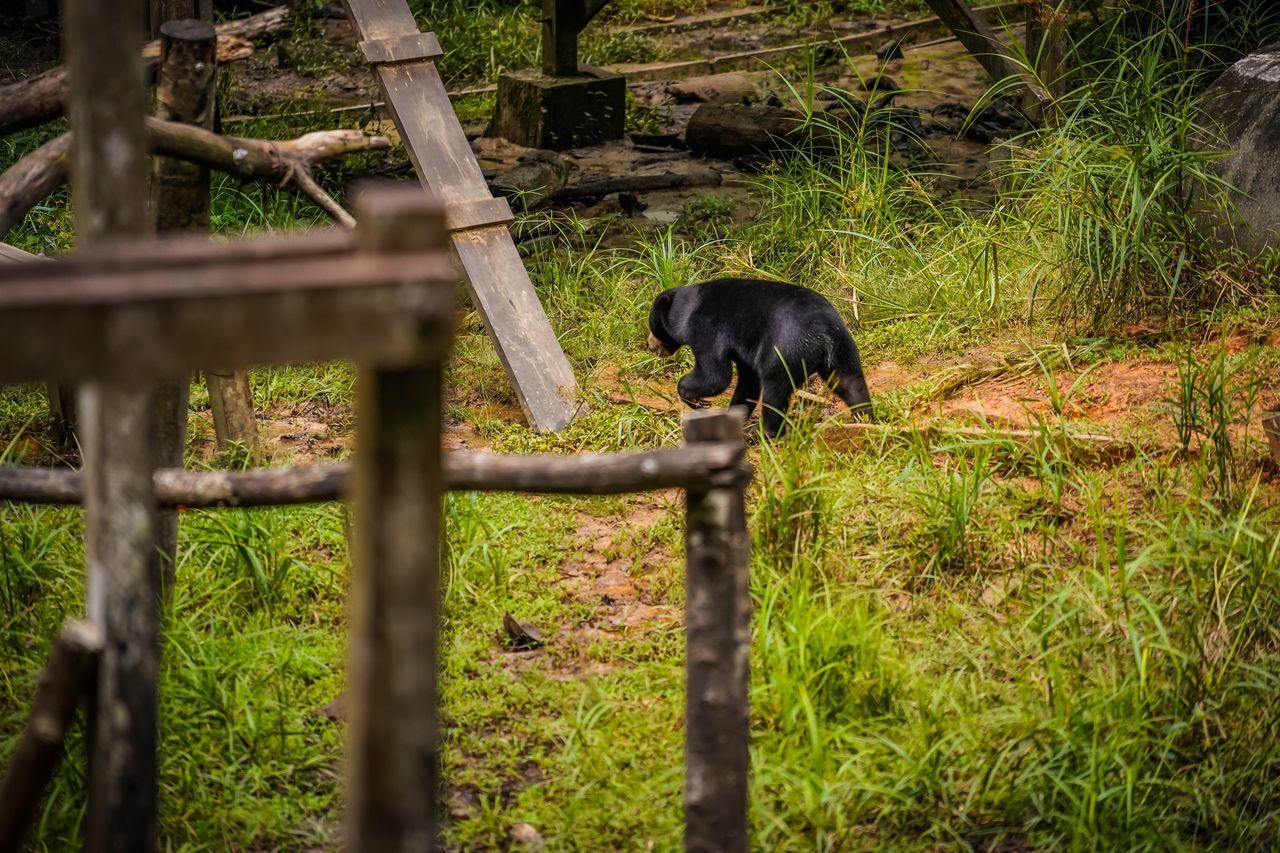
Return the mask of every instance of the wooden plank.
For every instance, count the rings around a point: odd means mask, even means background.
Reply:
[[[507,199],[502,196],[491,199],[484,199],[467,202],[459,202],[446,209],[445,216],[446,229],[451,232],[462,231],[492,225],[501,225],[505,226],[514,221],[514,215]]]
[[[356,536],[351,595],[350,712],[347,735],[346,848],[363,851],[425,851],[437,848],[440,783],[437,675],[440,595],[440,538],[443,480],[441,467],[443,382],[442,365],[448,346],[452,305],[443,303],[422,332],[435,338],[436,346],[414,365],[392,370],[362,370],[357,388]],[[362,249],[383,252],[408,252],[422,243],[409,210],[393,221],[386,210],[364,210],[359,216]],[[439,229],[438,217],[426,227]]]
[[[31,296],[29,287],[0,288],[0,381],[26,381],[48,377],[61,380],[95,376],[147,376],[159,381],[215,366],[225,370],[267,363],[293,363],[344,358],[375,363],[402,363],[417,356],[423,344],[419,336],[419,317],[452,303],[453,271],[443,256],[418,254],[418,269],[409,271],[388,262],[365,258],[292,264],[292,271],[313,277],[306,288],[257,287],[230,294],[218,293],[217,284],[227,282],[205,269],[190,273],[202,287],[186,294],[177,291],[172,273],[132,274],[124,284],[145,285],[142,295],[133,287],[120,287],[119,275],[102,285],[115,291],[103,294],[73,293],[74,299],[13,299],[9,290],[23,289],[23,296]],[[370,284],[352,287],[345,284],[372,269],[381,269]],[[245,267],[243,284],[265,284],[246,280],[256,270]]]
[[[747,820],[749,721],[748,676],[750,641],[749,555],[750,540],[745,521],[745,477],[730,486],[686,491],[686,628],[687,642],[685,828],[685,850],[705,853],[748,850]],[[683,418],[682,429],[686,443],[742,441],[746,407],[734,407],[726,411],[690,413]]]
[[[607,70],[626,75],[629,85],[725,72],[732,70],[753,67],[767,67],[767,63],[790,55],[808,52],[819,46],[835,46],[847,50],[855,48],[873,49],[886,41],[902,38],[909,35],[945,30],[945,25],[937,16],[881,27],[874,30],[847,35],[695,59],[639,64],[618,64],[607,66]],[[1024,10],[1022,2],[1010,2],[974,8],[973,13],[983,19],[1012,16]]]
[[[25,263],[35,260],[44,260],[41,256],[35,255],[4,243],[0,243],[0,265],[12,263]]]
[[[496,226],[453,234],[452,242],[474,302],[497,349],[529,424],[538,431],[558,431],[566,426],[576,412],[577,385],[572,372],[507,229]],[[447,205],[493,198],[449,101],[444,85],[432,61],[377,66],[377,75],[391,113],[423,185]],[[371,40],[418,34],[417,26],[404,0],[344,0],[361,38]]]
[[[419,33],[415,34],[360,42],[359,46],[367,62],[374,65],[413,61],[433,60],[443,55],[443,51],[434,33]]]

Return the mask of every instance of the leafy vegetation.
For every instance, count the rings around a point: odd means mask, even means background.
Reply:
[[[1057,123],[1014,140],[993,198],[943,197],[934,167],[891,154],[877,120],[829,127],[837,144],[758,173],[746,202],[693,196],[673,226],[639,235],[629,248],[542,248],[527,261],[540,297],[582,382],[590,410],[561,435],[533,435],[520,422],[499,361],[474,314],[462,320],[450,369],[449,423],[476,443],[507,451],[610,451],[675,444],[679,419],[653,398],[688,368],[688,355],[661,361],[643,349],[643,321],[655,293],[715,273],[756,273],[804,282],[827,294],[858,332],[885,432],[853,444],[831,439],[820,404],[801,400],[785,440],[752,446],[752,836],[757,849],[1262,849],[1280,834],[1280,481],[1255,430],[1260,409],[1280,406],[1280,304],[1271,259],[1244,259],[1198,238],[1186,185],[1214,185],[1209,156],[1188,146],[1200,128],[1190,98],[1233,51],[1187,50],[1183,32],[1139,11],[1071,33],[1081,72],[1066,86]],[[677,494],[591,499],[454,494],[446,502],[444,690],[450,846],[458,850],[506,848],[512,824],[533,824],[553,849],[679,849],[683,676],[681,503]],[[162,689],[163,835],[174,850],[336,847],[342,728],[321,712],[343,689],[348,554],[344,506],[183,513],[177,590],[166,620]],[[0,756],[10,754],[51,636],[84,600],[80,514],[72,509],[0,506]],[[352,429],[352,372],[342,364],[255,370],[253,387],[267,427],[286,433],[319,423],[338,458]],[[493,49],[463,48],[453,79],[482,81],[536,43],[529,3],[421,6],[430,25]],[[316,225],[321,214],[289,193],[218,181],[213,222],[221,234]],[[77,734],[39,820],[37,849],[63,849],[82,840],[84,745]],[[47,414],[38,388],[0,387],[0,448],[7,463],[49,457]],[[70,244],[65,197],[35,212],[9,240],[38,251]],[[976,387],[1019,403],[1025,436],[945,406]],[[506,612],[540,627],[551,641],[539,652],[511,651],[500,634]],[[207,400],[193,395],[189,466],[210,465]],[[1120,458],[1098,458],[1069,437],[1104,429],[1132,447]],[[1275,32],[1259,17],[1226,32],[1261,45]],[[5,163],[45,138],[44,130],[0,142]],[[670,13],[664,7],[619,2],[618,17]],[[312,449],[279,439],[276,463]],[[560,217],[567,239],[586,226]],[[1140,378],[1155,389],[1130,403]],[[1155,18],[1185,20],[1164,3]]]

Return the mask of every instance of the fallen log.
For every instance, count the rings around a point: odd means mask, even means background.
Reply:
[[[312,175],[313,167],[321,162],[363,151],[388,149],[391,145],[387,137],[369,136],[354,130],[313,131],[294,140],[275,141],[223,136],[193,125],[148,118],[147,127],[152,153],[206,166],[244,179],[271,180],[284,184],[292,183],[339,222],[349,227],[354,225],[354,219],[316,183]],[[47,143],[21,159],[0,176],[0,237],[16,226],[30,209],[67,181],[68,173],[68,155],[71,149],[71,134],[65,134]]]
[[[27,79],[0,87],[0,136],[39,125],[61,116],[64,112],[69,91],[67,66],[57,66]],[[244,19],[229,21],[217,26],[217,58],[219,63],[244,60],[253,54],[252,40],[282,29],[288,25],[289,11],[287,7],[278,7]],[[153,74],[160,57],[160,41],[148,42],[142,49],[141,56],[149,76]]]
[[[537,494],[616,494],[667,488],[705,489],[732,484],[745,471],[741,443],[727,442],[628,453],[568,455],[538,454],[525,456],[466,451],[448,452],[444,458],[444,482],[449,491],[504,491]],[[158,506],[184,508],[273,506],[341,500],[347,495],[352,466],[344,462],[317,465],[243,471],[194,472],[177,469],[156,470],[154,480]],[[83,499],[83,483],[80,471],[26,466],[0,466],[0,500],[45,504],[80,504]]]
[[[39,680],[28,723],[16,744],[0,787],[0,851],[17,851],[23,849],[23,842],[39,812],[39,803],[63,753],[63,742],[82,698],[92,687],[92,678],[103,642],[101,632],[96,625],[86,622],[69,622],[54,641],[45,667]]]
[[[713,168],[690,173],[664,172],[660,174],[642,175],[627,175],[588,181],[565,187],[552,194],[551,201],[560,203],[585,199],[598,198],[618,192],[639,192],[700,186],[719,186],[722,181],[722,174]]]

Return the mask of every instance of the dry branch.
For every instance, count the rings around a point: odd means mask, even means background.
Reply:
[[[148,118],[147,127],[152,153],[198,164],[246,179],[277,181],[282,184],[291,183],[344,225],[351,226],[355,222],[312,178],[312,167],[325,161],[363,151],[388,149],[391,142],[384,136],[368,136],[356,130],[316,131],[293,140],[280,142],[219,135],[195,126]],[[16,226],[30,209],[67,181],[71,134],[64,134],[26,155],[0,176],[0,237]]]
[[[19,82],[0,87],[0,136],[49,122],[63,114],[69,92],[67,66],[58,66]],[[243,60],[253,54],[252,40],[287,27],[289,12],[287,7],[278,7],[248,18],[224,23],[216,27],[218,36],[217,57],[220,63]],[[153,72],[160,56],[160,42],[156,40],[144,45],[142,58],[149,75]]]
[[[54,641],[48,660],[39,680],[28,723],[14,749],[0,789],[0,851],[20,851],[30,826],[38,814],[39,802],[63,752],[63,742],[82,696],[91,688],[92,676],[102,644],[101,631],[89,622],[69,622]]]
[[[612,494],[663,488],[727,486],[737,482],[743,471],[741,444],[709,443],[695,446],[623,454],[564,456],[550,454],[525,456],[459,451],[444,455],[445,485],[449,491],[509,491],[550,494]],[[157,500],[161,507],[271,506],[339,500],[345,496],[351,474],[349,463],[339,463],[245,471],[194,472],[175,469],[158,470],[154,478]],[[73,470],[0,465],[0,499],[43,504],[78,504],[84,496],[81,474]]]

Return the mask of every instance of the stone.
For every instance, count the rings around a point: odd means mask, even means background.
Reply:
[[[756,72],[733,72],[688,78],[670,83],[665,91],[675,99],[677,103],[734,103],[756,94],[757,89],[767,74]]]
[[[1211,164],[1216,174],[1236,188],[1228,197],[1235,209],[1226,214],[1212,205],[1201,216],[1202,223],[1213,230],[1220,241],[1235,245],[1247,254],[1258,255],[1280,246],[1280,43],[1274,43],[1246,56],[1225,71],[1204,93],[1201,103],[1206,125],[1214,136],[1197,140],[1203,147],[1228,151],[1227,155]]]
[[[500,74],[494,116],[486,132],[487,136],[504,138],[519,145],[538,149],[563,150],[591,146],[624,137],[626,86],[624,76],[582,65],[580,75],[572,77],[549,77],[536,68]]]

